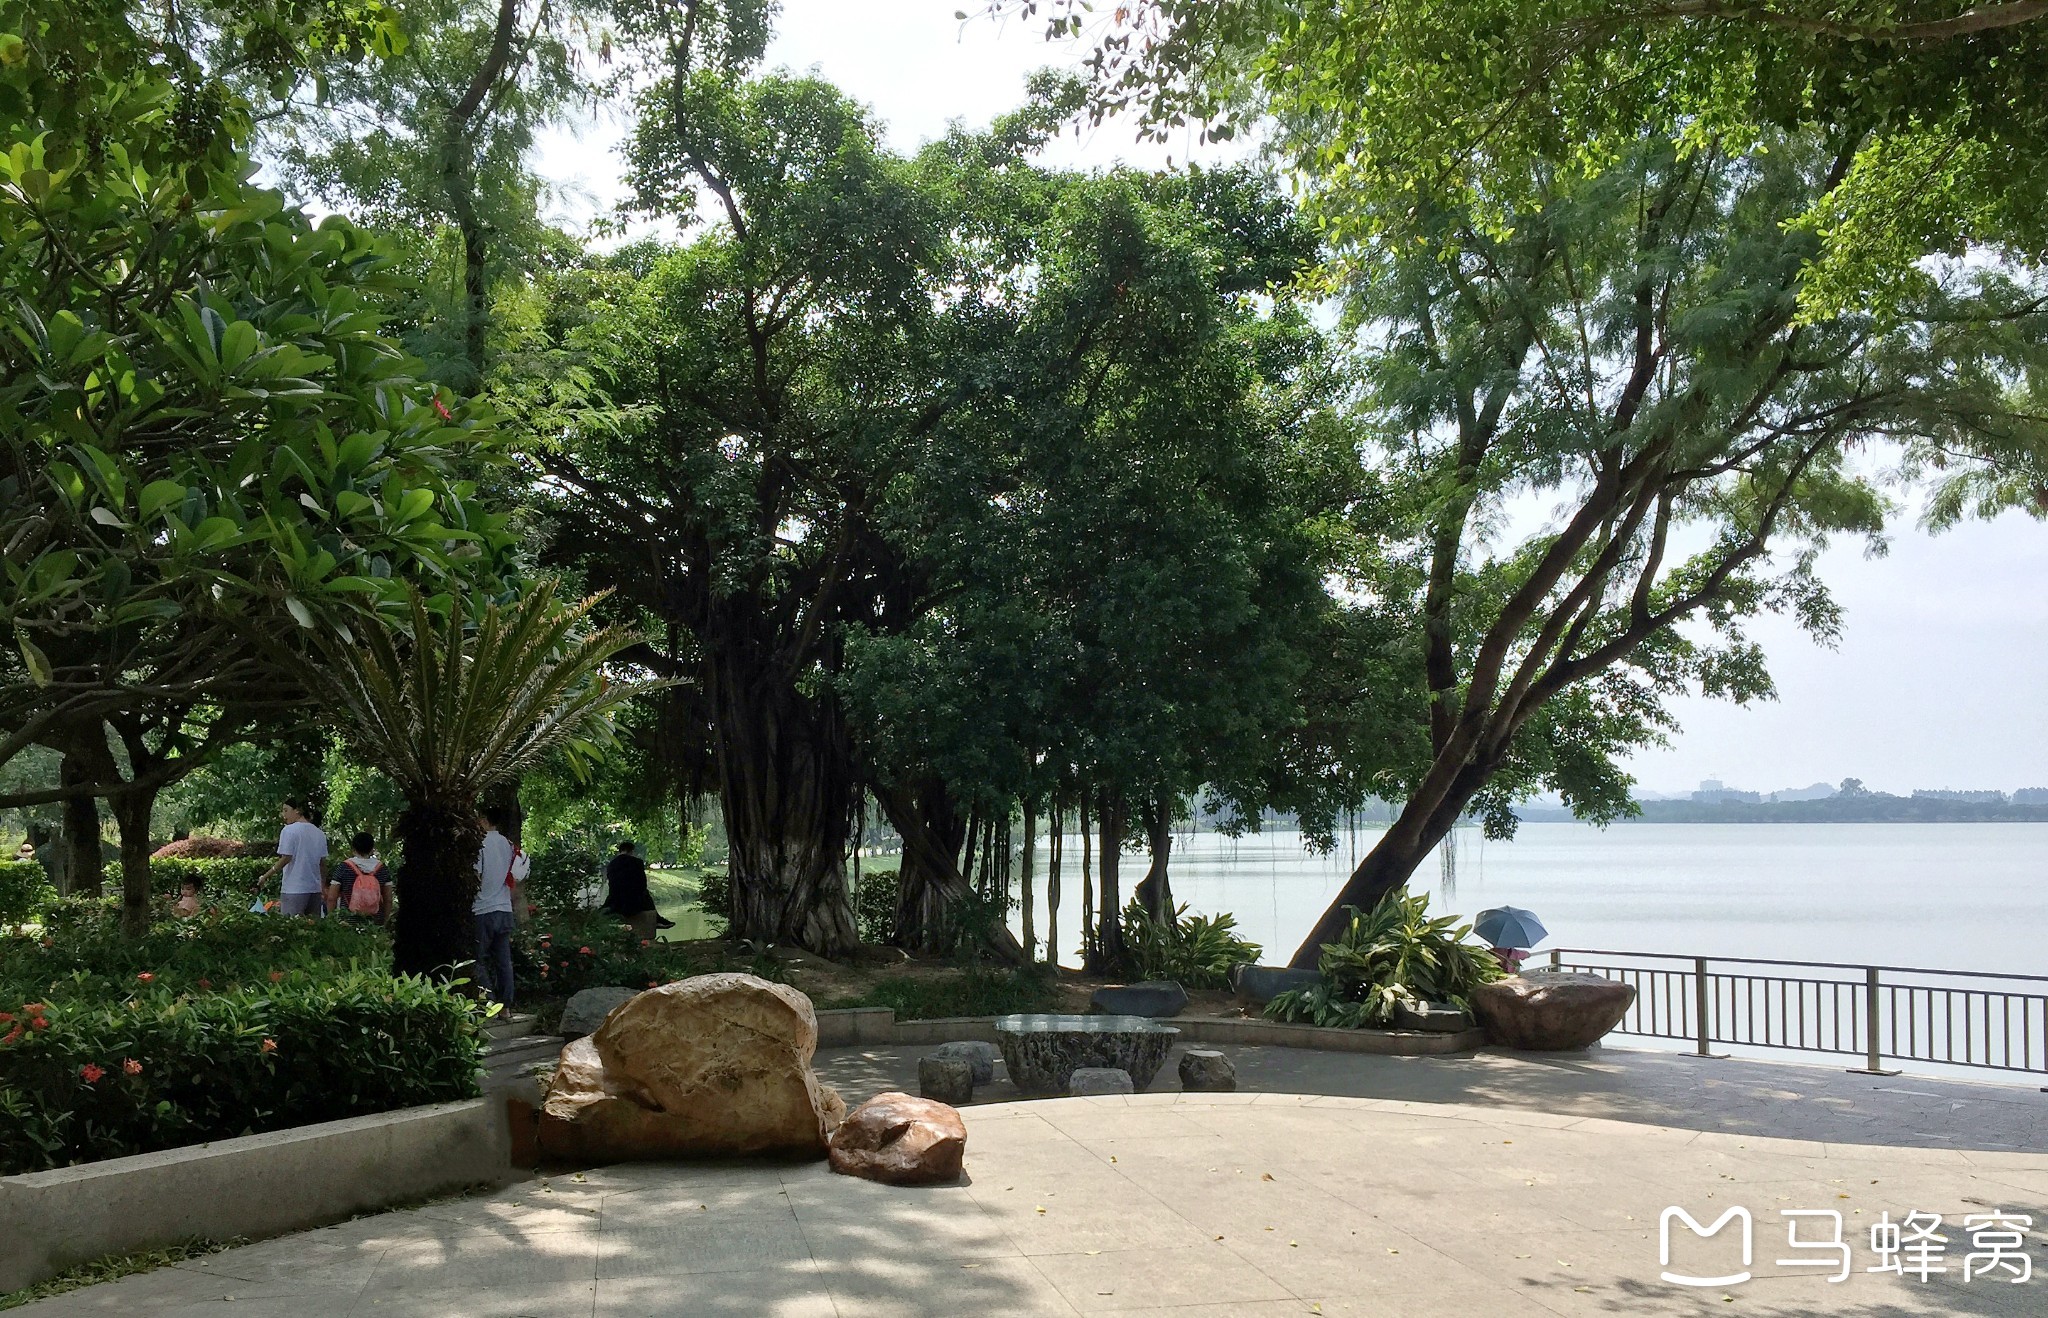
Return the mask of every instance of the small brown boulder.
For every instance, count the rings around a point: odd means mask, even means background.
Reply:
[[[835,1091],[819,1082],[810,1065],[816,1046],[816,1021],[810,1000],[797,990],[741,973],[694,977],[640,993],[611,1013],[593,1033],[566,1045],[542,1103],[539,1126],[540,1149],[549,1158],[594,1162],[767,1153],[819,1155],[845,1108]]]
[[[946,1104],[897,1092],[885,1092],[852,1111],[829,1139],[829,1163],[835,1172],[897,1185],[928,1184],[956,1180],[962,1172],[966,1133],[958,1111]]]
[[[1536,1051],[1559,1051],[1587,1048],[1619,1024],[1637,997],[1634,986],[1590,974],[1542,971],[1504,979],[1478,987],[1471,997],[1474,1013],[1492,1042],[1516,1049]]]

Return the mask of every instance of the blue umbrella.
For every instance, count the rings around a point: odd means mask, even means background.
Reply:
[[[1500,907],[1479,912],[1473,927],[1478,936],[1497,948],[1529,949],[1546,937],[1549,932],[1532,912],[1512,907]]]

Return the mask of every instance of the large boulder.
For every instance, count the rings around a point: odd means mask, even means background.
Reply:
[[[1563,1051],[1588,1047],[1619,1024],[1637,997],[1634,986],[1590,974],[1546,971],[1511,977],[1478,987],[1472,998],[1473,1011],[1492,1042],[1516,1049],[1535,1051]]]
[[[638,990],[608,986],[583,989],[569,997],[556,1032],[566,1040],[581,1038],[595,1031],[614,1009],[637,996]]]
[[[640,993],[611,1013],[592,1034],[567,1044],[540,1108],[540,1152],[551,1158],[591,1162],[769,1153],[820,1156],[846,1109],[836,1092],[819,1082],[810,1065],[816,1046],[816,1019],[809,999],[795,989],[741,973],[694,977]]]
[[[871,1099],[849,1114],[829,1138],[828,1154],[832,1171],[890,1184],[929,1184],[957,1180],[962,1173],[966,1131],[958,1111],[946,1104],[897,1092],[884,1092]]]
[[[1236,968],[1233,974],[1233,988],[1240,1001],[1253,1006],[1261,1006],[1280,993],[1320,982],[1318,970],[1287,967],[1245,965]]]
[[[1085,1067],[1074,1069],[1069,1078],[1069,1094],[1075,1096],[1126,1095],[1134,1093],[1133,1078],[1129,1072],[1120,1068]]]
[[[1175,1017],[1189,1005],[1189,998],[1183,987],[1174,981],[1148,981],[1135,984],[1104,987],[1096,990],[1091,997],[1091,1010],[1112,1015],[1124,1015],[1158,1019]]]

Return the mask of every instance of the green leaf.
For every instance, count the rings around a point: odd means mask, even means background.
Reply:
[[[288,595],[283,598],[287,609],[303,628],[310,630],[315,626],[314,616],[306,604],[295,596]]]
[[[39,687],[47,687],[53,679],[53,669],[46,655],[32,642],[26,637],[17,632],[17,644],[34,681]]]

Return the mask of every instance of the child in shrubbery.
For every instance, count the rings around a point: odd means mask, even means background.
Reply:
[[[203,886],[203,878],[196,876],[182,878],[180,886],[180,896],[172,909],[181,918],[195,918],[200,912],[201,906],[200,892]]]
[[[330,911],[342,912],[380,924],[385,923],[391,908],[391,882],[388,870],[376,854],[374,838],[366,831],[356,833],[351,842],[353,854],[334,868],[327,896]]]

